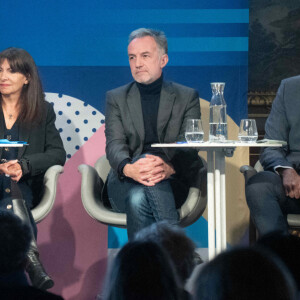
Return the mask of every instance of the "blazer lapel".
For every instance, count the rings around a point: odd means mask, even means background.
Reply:
[[[142,109],[140,95],[140,93],[136,84],[134,83],[129,91],[129,92],[127,96],[127,103],[131,117],[133,123],[135,128],[139,135],[142,141],[144,141],[144,136],[145,134],[144,129],[144,125]]]
[[[157,129],[159,140],[160,142],[164,142],[163,141],[164,136],[163,135],[164,129],[168,122],[171,116],[172,111],[175,99],[175,94],[173,91],[171,83],[165,82],[163,82],[160,98],[160,99],[157,122]]]
[[[28,142],[30,134],[30,127],[29,125],[25,126],[20,126],[19,124],[19,140],[22,141]],[[25,151],[27,146],[25,145],[22,147],[18,148],[18,159],[21,159]]]

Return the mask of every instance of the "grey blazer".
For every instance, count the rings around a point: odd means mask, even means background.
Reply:
[[[286,141],[288,145],[281,148],[265,148],[261,155],[260,160],[265,170],[269,170],[273,171],[273,168],[277,166],[289,166],[299,170],[300,158],[300,76],[295,76],[282,81],[277,93],[275,100],[273,102],[271,112],[267,120],[265,127],[265,138],[271,139],[282,140]]]
[[[106,140],[106,154],[112,168],[116,170],[121,162],[127,158],[133,158],[140,155],[142,152],[144,140],[144,126],[140,95],[138,88],[135,82],[129,84],[107,92],[106,97],[106,124],[105,128]],[[187,119],[199,119],[201,116],[198,93],[194,89],[172,82],[164,82],[162,86],[157,122],[158,139],[160,143],[171,143],[179,140],[184,139],[184,135]],[[197,151],[192,149],[186,150],[178,150],[167,148],[164,151],[168,159],[174,166],[176,173],[187,172],[189,167],[198,159]]]

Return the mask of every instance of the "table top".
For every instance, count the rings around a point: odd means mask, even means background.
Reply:
[[[159,144],[159,143],[150,145],[153,147],[164,147],[195,148],[227,148],[246,147],[282,147],[284,142],[279,141],[273,142],[275,141],[269,141],[261,143],[253,142],[243,142],[237,141],[215,142],[210,142],[206,141],[208,142],[194,143],[185,143],[187,142],[179,143],[163,143]]]

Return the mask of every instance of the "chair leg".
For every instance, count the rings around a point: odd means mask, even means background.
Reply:
[[[254,223],[251,218],[251,217],[250,215],[249,224],[249,245],[252,245],[256,242],[257,238],[257,231]]]

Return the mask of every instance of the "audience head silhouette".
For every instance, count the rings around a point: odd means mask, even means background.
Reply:
[[[273,232],[263,236],[263,237],[258,240],[255,246],[264,247],[272,251],[283,261],[293,275],[297,285],[299,291],[300,289],[300,261],[299,257],[300,249],[300,237],[293,235],[287,235],[277,232]]]
[[[142,240],[156,242],[164,248],[174,264],[177,271],[177,274],[183,285],[191,274],[195,266],[194,260],[195,246],[194,242],[190,238],[186,236],[185,232],[181,228],[177,226],[171,225],[165,221],[155,223],[148,227],[141,230],[136,236],[136,240]]]
[[[145,241],[133,241],[126,244],[119,252],[116,257],[106,283],[107,283],[104,294],[104,300],[160,300],[173,300],[180,299],[180,292],[173,266],[163,249],[156,243]]]
[[[260,249],[247,248],[237,249],[222,253],[202,268],[198,276],[195,287],[196,291],[194,299],[208,300],[265,300],[269,299],[276,300],[292,300],[296,299],[296,289],[294,280],[288,270],[282,262],[271,252]]]
[[[62,297],[36,288],[29,285],[25,274],[25,270],[27,259],[26,255],[29,249],[32,236],[30,227],[25,223],[16,215],[6,210],[0,210],[0,299],[11,300],[15,300],[19,299],[26,300],[63,300]]]

